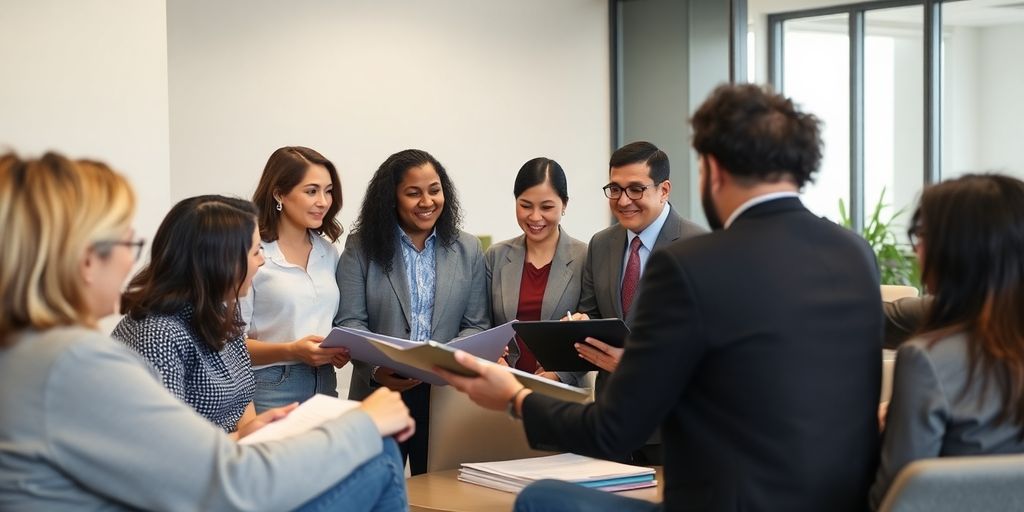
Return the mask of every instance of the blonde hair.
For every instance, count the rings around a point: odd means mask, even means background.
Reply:
[[[103,163],[89,160],[70,160],[59,154],[50,151],[38,159],[23,160],[13,153],[0,154],[0,346],[6,346],[15,332],[26,328],[41,329],[64,325],[95,326],[83,293],[80,265],[88,250],[95,250],[102,258],[110,253],[110,246],[96,246],[97,242],[119,239],[131,223],[135,208],[135,197],[127,181]]]

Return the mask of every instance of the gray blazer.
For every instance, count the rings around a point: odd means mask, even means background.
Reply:
[[[580,301],[578,311],[587,314],[592,318],[623,318],[620,296],[623,263],[627,237],[626,229],[617,223],[593,235],[589,244],[586,263],[584,267]],[[674,208],[672,208],[656,240],[655,247],[651,248],[652,252],[674,241],[699,235],[708,232],[703,228],[682,218]],[[624,319],[628,325],[631,319]]]
[[[485,254],[486,273],[492,308],[491,315],[493,325],[499,325],[516,318],[522,274],[526,254],[525,235],[493,244]],[[559,226],[559,236],[542,302],[541,319],[558,320],[568,312],[577,310],[579,301],[583,267],[585,260],[587,244],[573,238]],[[512,342],[509,346],[508,364],[514,366],[519,357],[518,346]]]
[[[944,456],[1022,453],[1024,449],[1020,426],[998,422],[1004,397],[993,381],[989,382],[987,393],[981,402],[981,386],[968,386],[968,340],[965,334],[956,334],[940,340],[932,346],[927,339],[919,337],[902,344],[898,351],[895,368],[892,398],[889,405],[879,468],[869,496],[872,509],[877,508],[898,472],[914,460]],[[975,373],[975,382],[983,375]]]
[[[336,277],[341,294],[339,308],[333,325],[355,328],[400,338],[408,338],[411,329],[409,284],[405,274],[399,237],[395,237],[395,259],[392,272],[386,274],[379,265],[368,261],[361,247],[359,234],[349,235],[339,262]],[[455,243],[446,248],[439,244],[436,248],[436,278],[435,300],[431,325],[431,339],[445,344],[453,339],[485,330],[490,327],[489,305],[483,255],[478,238],[461,231]],[[353,368],[349,399],[362,400],[380,385],[372,380],[370,364],[352,360]]]

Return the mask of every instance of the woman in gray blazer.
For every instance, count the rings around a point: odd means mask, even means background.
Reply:
[[[337,277],[341,298],[334,324],[417,341],[433,340],[441,343],[488,329],[490,322],[483,254],[477,238],[458,229],[461,215],[456,191],[444,168],[432,155],[420,150],[404,150],[391,156],[383,162],[370,181],[361,209],[338,265]],[[375,367],[354,359],[349,398],[359,401],[381,386],[400,391],[416,423],[416,433],[401,446],[403,459],[408,456],[412,475],[426,472],[429,413],[429,386],[402,376],[388,368]]]
[[[922,280],[933,296],[925,316],[921,335],[901,345],[896,359],[893,393],[889,407],[878,474],[870,496],[872,508],[878,508],[892,481],[903,467],[918,459],[945,456],[1024,453],[1024,325],[1019,314],[1024,308],[1024,181],[1000,175],[968,175],[924,190],[909,231],[922,267]]]
[[[519,171],[514,182],[513,191],[516,202],[516,219],[524,235],[497,243],[488,249],[485,257],[491,302],[491,317],[495,326],[513,320],[556,320],[577,309],[580,295],[582,272],[587,248],[586,244],[569,236],[559,225],[568,203],[567,183],[564,171],[556,161],[540,157],[526,162]],[[505,358],[508,365],[531,373],[544,371],[527,347],[518,336],[509,344]],[[565,374],[563,379],[575,384],[583,374]],[[553,374],[545,373],[549,377],[557,379]]]

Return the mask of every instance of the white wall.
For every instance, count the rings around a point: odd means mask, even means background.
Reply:
[[[607,204],[600,189],[606,182],[610,132],[607,3],[600,0],[517,0],[513,2],[482,2],[471,0],[308,1],[242,0],[218,1],[178,0],[168,3],[168,40],[170,92],[171,190],[173,199],[213,192],[250,196],[268,155],[281,145],[306,145],[321,151],[340,168],[346,203],[340,217],[347,230],[355,218],[368,180],[382,161],[393,152],[414,146],[432,152],[448,169],[462,198],[467,232],[493,235],[495,241],[518,235],[511,189],[516,170],[531,157],[546,156],[559,160],[569,175],[571,202],[563,224],[573,235],[584,240],[608,223]]]
[[[1021,131],[1024,120],[1024,98],[1021,94],[1024,81],[1024,68],[1021,64],[1021,50],[1024,46],[1024,23],[986,27],[979,31],[977,59],[979,63],[979,125],[981,136],[977,140],[978,145],[976,170],[1002,172],[1024,179],[1024,152],[1021,147]]]
[[[169,206],[169,172],[166,19],[164,1],[113,0],[70,2],[58,0],[1,0],[0,60],[4,72],[0,84],[0,151],[10,147],[24,156],[37,156],[51,148],[73,158],[88,157],[103,160],[130,178],[140,201],[136,226],[141,235],[150,238]]]

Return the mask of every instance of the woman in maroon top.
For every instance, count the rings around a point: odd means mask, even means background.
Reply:
[[[524,235],[494,244],[485,254],[485,259],[491,297],[493,326],[513,320],[558,320],[568,311],[575,311],[579,300],[583,267],[587,248],[586,244],[569,236],[559,225],[568,203],[567,183],[564,171],[558,163],[550,159],[541,157],[526,162],[518,172],[513,189],[516,200],[516,218]],[[509,365],[528,372],[543,372],[527,346],[518,339],[510,343],[506,361]]]

